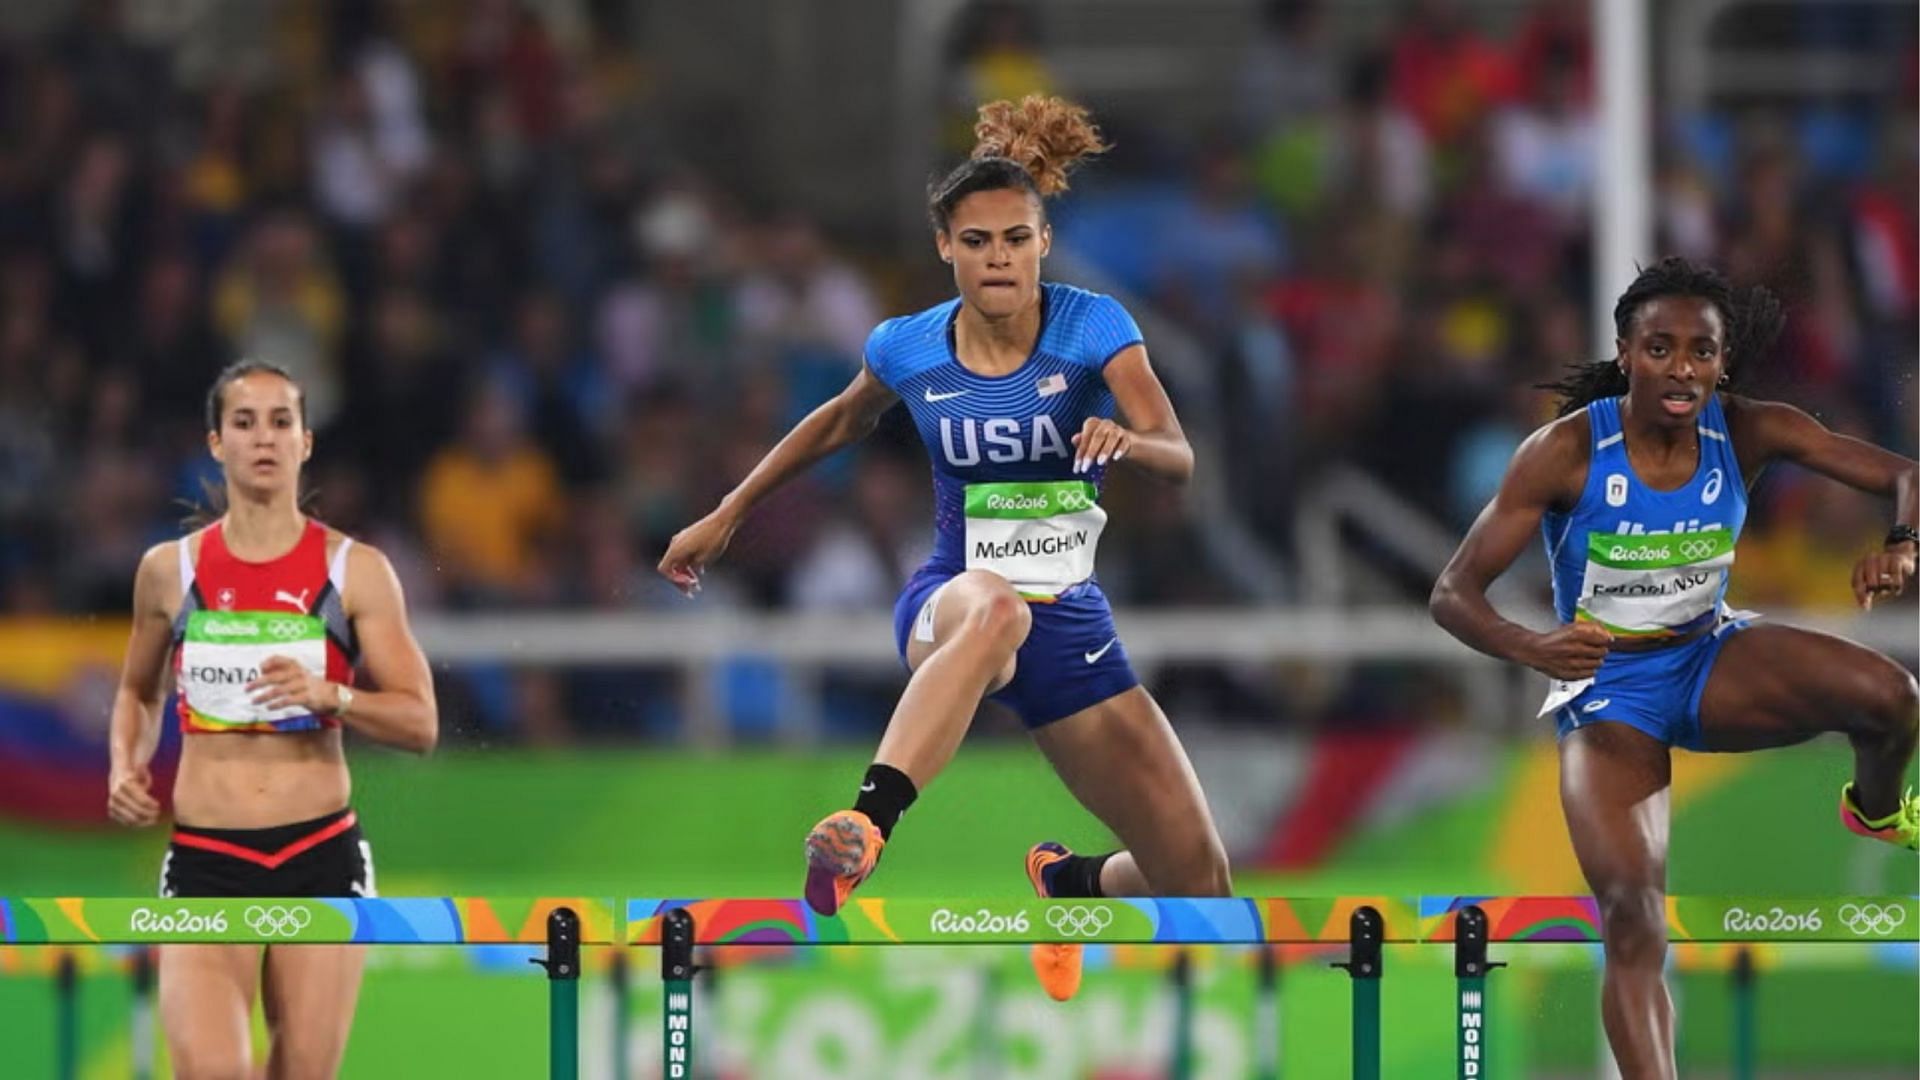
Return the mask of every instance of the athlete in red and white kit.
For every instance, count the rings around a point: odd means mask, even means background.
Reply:
[[[160,893],[169,897],[341,897],[375,895],[373,860],[352,808],[342,733],[347,726],[376,741],[424,754],[437,742],[437,711],[428,665],[409,628],[400,584],[384,555],[305,516],[298,507],[299,472],[312,451],[301,388],[286,372],[267,364],[243,361],[220,374],[207,399],[208,444],[225,475],[225,512],[209,526],[147,551],[136,574],[132,634],[112,714],[109,814],[125,826],[152,825],[162,816],[148,767],[158,742],[169,668],[176,688],[184,748],[173,794],[175,826],[160,872]],[[331,1077],[339,1070],[357,998],[363,959],[359,946],[169,945],[159,951],[160,1014],[177,1077],[255,1077],[250,1034],[254,1000],[261,999],[271,1040],[268,1077]],[[291,912],[269,906],[249,910],[248,918],[295,920]],[[354,689],[355,664],[363,666],[377,689]]]

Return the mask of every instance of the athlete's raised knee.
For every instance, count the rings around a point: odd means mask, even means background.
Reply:
[[[1876,673],[1869,700],[1868,715],[1877,730],[1887,736],[1913,740],[1920,725],[1920,685],[1912,674],[1889,661]]]
[[[993,584],[981,587],[972,598],[961,629],[962,634],[993,642],[1011,652],[1017,649],[1029,632],[1032,616],[1027,602],[1002,580]]]

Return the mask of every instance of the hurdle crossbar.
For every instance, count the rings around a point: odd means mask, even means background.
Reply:
[[[574,1080],[578,1075],[578,990],[581,944],[617,944],[618,905],[610,898],[442,898],[207,898],[167,899],[89,898],[0,898],[0,946],[52,945],[57,946],[195,944],[301,945],[545,945],[546,956],[533,961],[545,969],[549,983],[549,1076],[555,1080]],[[59,1066],[63,1079],[72,1075],[71,1035],[75,996],[69,989],[61,994]]]
[[[1587,896],[1427,896],[1408,897],[957,899],[857,898],[833,916],[820,916],[796,898],[528,898],[0,898],[0,947],[194,944],[545,945],[550,992],[550,1075],[577,1077],[579,947],[591,943],[661,947],[668,1077],[691,1075],[693,1055],[692,989],[695,946],[933,945],[1070,943],[1124,945],[1347,945],[1354,997],[1355,1076],[1376,1076],[1379,1068],[1378,997],[1382,944],[1455,944],[1462,1077],[1476,1077],[1486,1038],[1486,984],[1488,943],[1576,943],[1601,941],[1600,906]],[[1674,942],[1920,943],[1920,896],[1671,896],[1666,901],[1668,932]]]

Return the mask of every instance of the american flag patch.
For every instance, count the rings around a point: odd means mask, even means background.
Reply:
[[[1068,387],[1064,374],[1056,373],[1038,380],[1036,387],[1038,395],[1043,398],[1066,391]]]

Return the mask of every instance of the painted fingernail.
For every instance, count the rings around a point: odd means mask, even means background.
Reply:
[[[1077,474],[1083,471],[1084,460],[1080,458],[1075,458],[1072,471]]]
[[[1126,451],[1124,448],[1113,453],[1113,460],[1118,461],[1125,457]]]
[[[1103,466],[1108,463],[1110,455],[1106,454],[1102,454],[1098,459],[1097,464]]]

